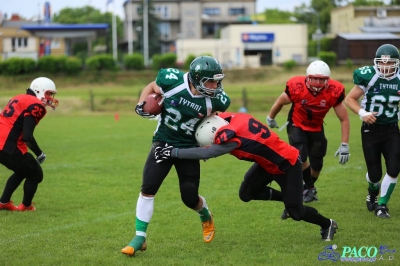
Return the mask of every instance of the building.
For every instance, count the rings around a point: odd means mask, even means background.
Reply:
[[[221,29],[221,38],[204,40],[200,39],[178,39],[176,43],[176,50],[178,61],[183,62],[190,53],[196,56],[203,54],[210,54],[216,58],[222,64],[224,68],[243,68],[248,67],[257,68],[263,65],[281,64],[286,61],[293,60],[302,65],[308,64],[307,45],[308,47],[307,30],[307,24],[265,24],[263,25],[230,25]]]
[[[160,43],[161,41],[162,52],[169,52],[175,44],[175,40],[180,39],[212,39],[218,37],[220,29],[228,25],[235,24],[251,24],[251,16],[255,14],[255,6],[256,0],[215,0],[194,0],[190,1],[180,0],[152,0],[154,11],[160,21],[159,28],[161,36]],[[135,25],[142,20],[142,7],[143,0],[127,0],[124,4],[125,15],[124,34],[124,43],[128,43],[130,38],[134,42],[138,40],[138,32],[144,29]]]
[[[346,6],[334,9],[331,12],[331,33],[335,36],[340,33],[389,33],[400,34],[400,6],[354,6],[350,4]]]

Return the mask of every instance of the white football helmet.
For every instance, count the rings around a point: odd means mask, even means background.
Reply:
[[[229,124],[227,121],[220,117],[216,115],[213,115],[206,117],[197,128],[195,133],[195,137],[200,146],[202,146],[202,147],[211,145],[214,141],[214,139],[215,135],[219,128],[228,124]]]
[[[55,84],[51,79],[44,77],[39,77],[32,81],[32,82],[29,88],[30,89],[35,93],[37,98],[42,101],[45,106],[50,106],[54,111],[58,104],[58,100],[54,98],[54,97],[57,92]]]
[[[329,66],[324,62],[320,60],[316,60],[309,65],[306,71],[306,86],[310,89],[316,92],[318,92],[323,89],[328,87],[328,83],[330,78],[331,72]]]

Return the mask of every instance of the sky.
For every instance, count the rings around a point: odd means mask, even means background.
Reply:
[[[38,16],[39,12],[42,18],[43,16],[43,6],[46,1],[30,0],[0,0],[0,13],[7,14],[9,18],[14,12],[27,19],[30,19]],[[62,9],[67,7],[74,8],[82,7],[88,5],[90,5],[104,12],[107,10],[106,4],[107,0],[47,0],[50,2],[52,14],[57,13]],[[263,12],[267,8],[276,8],[287,11],[293,11],[295,6],[299,6],[302,3],[310,4],[310,0],[281,0],[277,1],[269,0],[256,0],[256,9],[257,13]],[[115,8],[116,14],[122,18],[124,17],[123,8],[123,4],[125,0],[114,0],[108,7],[110,11],[115,3]],[[279,5],[275,4],[279,1]]]
[[[14,12],[27,19],[30,19],[38,16],[39,12],[42,18],[43,16],[43,6],[46,1],[42,0],[41,1],[35,0],[0,0],[0,13],[7,14],[9,18]],[[52,14],[57,13],[62,9],[67,7],[74,8],[82,7],[88,5],[90,5],[103,12],[107,11],[107,7],[106,3],[111,0],[48,0],[50,2]],[[256,12],[259,13],[263,12],[266,8],[273,9],[277,9],[287,11],[294,11],[294,6],[299,6],[303,3],[309,5],[312,0],[280,0],[276,1],[272,0],[256,0]],[[112,10],[114,4],[115,6],[115,10],[119,17],[123,19],[124,17],[123,6],[124,0],[112,0],[113,3],[108,5],[109,10]],[[385,3],[389,3],[390,0],[384,0]]]

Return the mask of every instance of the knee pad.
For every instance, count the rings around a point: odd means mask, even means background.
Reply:
[[[239,190],[239,198],[244,202],[248,202],[252,200],[252,196],[251,191],[246,185],[245,182],[242,182],[242,183]]]
[[[310,157],[310,164],[312,169],[318,172],[320,172],[322,170],[323,166],[323,158]]]
[[[181,199],[184,204],[189,208],[193,209],[197,206],[199,202],[198,189],[196,189],[193,185],[189,183],[184,183],[186,184],[182,184],[180,194],[181,192]]]

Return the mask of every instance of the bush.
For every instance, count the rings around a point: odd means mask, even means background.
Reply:
[[[68,56],[64,55],[60,56],[57,56],[55,57],[57,66],[57,72],[66,72],[66,63],[68,59]]]
[[[23,69],[23,73],[31,73],[35,72],[36,68],[36,61],[34,59],[30,58],[22,58]]]
[[[176,68],[176,65],[177,57],[175,53],[166,53],[161,56],[161,60],[160,65],[161,63],[161,68]]]
[[[86,66],[91,70],[109,70],[113,71],[118,69],[116,63],[113,58],[112,55],[108,54],[99,54],[101,55],[96,55],[86,59]]]
[[[347,68],[353,70],[354,69],[354,65],[352,60],[348,58],[346,61],[346,64]]]
[[[336,65],[336,61],[337,57],[336,53],[331,51],[332,52],[320,52],[318,55],[319,58],[326,63],[331,67]]]
[[[140,70],[144,69],[144,58],[142,54],[138,53],[134,53],[131,55],[125,55],[123,59],[123,61],[125,68],[130,70],[132,69],[136,70]]]
[[[82,69],[82,62],[80,58],[76,57],[68,57],[65,63],[65,72],[69,74],[75,74],[79,73]]]
[[[41,71],[45,72],[56,73],[58,70],[58,66],[57,68],[58,63],[56,57],[51,55],[46,55],[48,56],[43,56],[38,59],[38,69]]]
[[[2,71],[4,74],[11,75],[17,75],[23,73],[23,60],[20,58],[14,57],[4,60],[2,63]]]
[[[163,57],[159,54],[154,54],[152,57],[152,69],[156,71],[160,69],[161,67],[161,57]]]
[[[184,63],[184,68],[188,70],[190,67],[191,62],[198,56],[192,55],[194,54],[189,54],[186,59]]]
[[[287,60],[289,61],[285,61],[283,64],[284,69],[287,70],[291,70],[295,67],[297,66],[297,62],[294,60]]]

